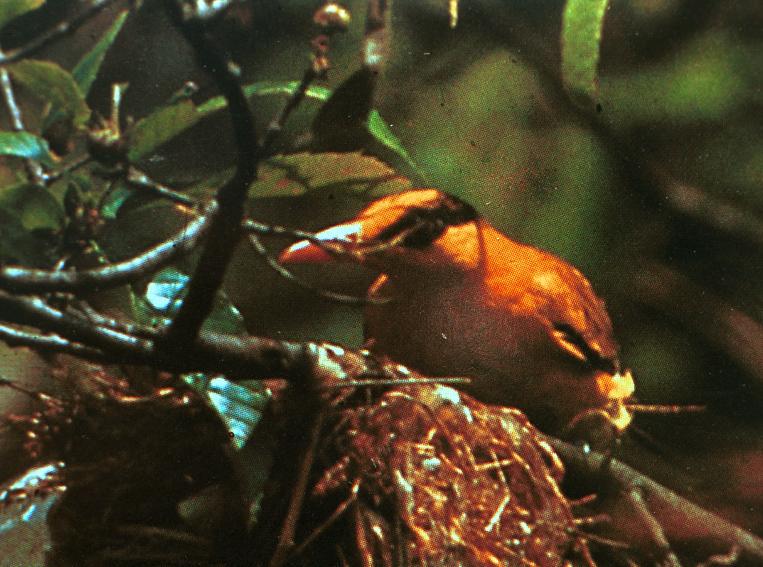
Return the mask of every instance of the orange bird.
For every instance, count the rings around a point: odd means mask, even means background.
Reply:
[[[621,369],[611,324],[603,302],[580,271],[551,253],[514,241],[494,228],[466,202],[434,189],[417,189],[381,198],[368,205],[355,219],[317,233],[317,238],[341,250],[334,255],[314,242],[299,241],[280,254],[281,263],[317,263],[348,259],[381,272],[367,294],[371,300],[364,312],[365,333],[369,349],[431,376],[471,376],[469,391],[484,402],[519,407],[538,427],[557,434],[592,416],[603,418],[619,432],[632,420],[625,403],[635,389],[630,372]]]

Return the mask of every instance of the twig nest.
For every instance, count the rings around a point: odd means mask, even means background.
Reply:
[[[343,534],[342,553],[352,564],[383,565],[391,557],[395,565],[561,565],[577,545],[572,512],[557,483],[563,473],[559,461],[520,411],[482,404],[452,388],[438,385],[416,385],[385,392],[374,400],[340,410],[338,424],[323,450],[324,456],[331,456],[335,464],[317,484],[315,493],[323,497],[344,492],[345,517],[353,526],[338,533]]]

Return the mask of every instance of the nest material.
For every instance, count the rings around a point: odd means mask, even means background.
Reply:
[[[319,481],[313,494],[325,497],[345,491],[344,500],[333,516],[341,512],[350,529],[333,530],[342,540],[337,553],[346,565],[372,565],[447,566],[520,565],[559,566],[584,544],[576,538],[575,523],[569,504],[557,485],[563,473],[561,463],[521,412],[511,409],[485,405],[447,386],[417,385],[387,392],[370,402],[341,409],[337,426],[323,448],[323,456],[332,458],[335,463]]]

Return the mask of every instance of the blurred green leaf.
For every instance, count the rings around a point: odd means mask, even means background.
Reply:
[[[272,157],[263,164],[258,180],[251,187],[251,197],[277,197],[302,195],[311,191],[344,191],[372,197],[405,190],[411,187],[410,181],[386,164],[377,159],[358,152],[342,153],[332,153],[302,153]]]
[[[201,116],[193,103],[189,100],[184,100],[174,104],[165,106],[137,122],[130,132],[130,149],[127,156],[131,161],[136,161],[150,154],[162,145],[197,123]]]
[[[136,297],[134,309],[137,320],[144,324],[154,326],[163,326],[169,324],[171,319],[178,311],[186,294],[190,276],[179,271],[174,268],[166,268],[155,275],[147,287],[143,297]],[[218,291],[215,298],[212,311],[205,322],[202,330],[233,334],[241,334],[245,332],[245,328],[243,318],[238,310],[222,291]]]
[[[116,19],[112,25],[90,51],[84,55],[73,69],[72,74],[81,91],[84,95],[88,94],[107,52],[112,45],[122,28],[128,14],[128,10],[123,10]]]
[[[561,256],[588,273],[595,274],[608,254],[607,244],[612,237],[612,220],[609,209],[615,194],[611,191],[612,170],[603,147],[592,133],[582,128],[565,127],[555,130],[555,136],[547,141],[554,159],[545,190],[538,193],[528,207],[526,223],[520,235],[522,239],[547,249]]]
[[[86,103],[84,96],[71,74],[55,63],[49,61],[29,60],[24,60],[7,67],[15,81],[24,86],[34,96],[50,103],[52,108],[64,118],[71,119],[74,126],[81,127],[90,118],[90,110]]]
[[[31,184],[21,184],[0,189],[0,207],[12,214],[16,215],[24,229],[29,230],[43,229],[54,230],[61,228],[64,218],[64,212],[60,204],[45,188]]]
[[[231,441],[235,449],[239,450],[243,448],[259,422],[270,397],[267,391],[260,381],[253,382],[249,385],[232,382],[221,376],[209,376],[205,374],[198,373],[184,376],[184,381],[195,390],[204,396],[207,402],[223,421],[231,437]]]
[[[54,163],[49,147],[48,142],[44,139],[27,132],[6,132],[0,132],[0,155],[12,156],[31,159],[50,165]]]
[[[597,70],[600,52],[601,37],[604,17],[608,4],[608,0],[567,0],[564,11],[561,41],[562,45],[561,67],[564,84],[574,100],[580,104],[589,105],[597,100],[598,94]]]
[[[754,50],[749,49],[723,32],[710,32],[684,46],[668,59],[624,75],[603,77],[601,83],[601,97],[606,109],[606,115],[618,129],[646,123],[656,123],[673,126],[681,124],[693,125],[701,121],[719,122],[735,110],[750,104],[760,104],[759,79],[746,69],[751,58],[755,59]]]
[[[46,0],[3,0],[0,3],[0,29],[15,18],[38,8],[44,4]]]

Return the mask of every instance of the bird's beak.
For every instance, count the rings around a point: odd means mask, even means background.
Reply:
[[[336,257],[313,242],[306,240],[302,240],[293,244],[280,253],[278,260],[283,264],[295,264],[299,263],[308,264],[328,263],[336,260]],[[334,226],[320,232],[315,235],[318,240],[327,243],[332,242],[342,244],[350,244],[357,243],[360,239],[363,227],[361,222],[353,222]]]

